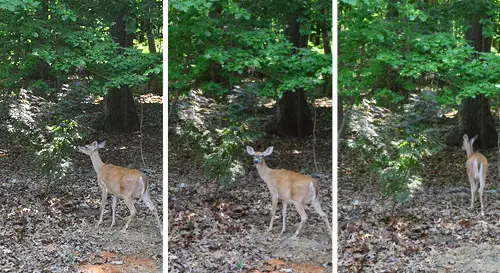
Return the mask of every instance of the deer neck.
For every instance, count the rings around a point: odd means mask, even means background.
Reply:
[[[272,169],[267,166],[264,159],[263,159],[258,163],[257,162],[256,167],[260,177],[266,182],[268,181],[268,179],[270,172]]]
[[[98,153],[96,152],[90,155],[93,166],[97,174],[99,174],[99,171],[102,166],[104,164],[101,159]]]

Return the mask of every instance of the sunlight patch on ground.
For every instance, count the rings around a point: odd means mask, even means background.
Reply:
[[[111,252],[106,252],[102,251],[96,256],[88,260],[83,262],[75,267],[76,272],[84,273],[105,272],[127,273],[128,272],[157,272],[153,259],[134,256],[129,256]]]

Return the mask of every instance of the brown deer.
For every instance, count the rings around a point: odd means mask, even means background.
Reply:
[[[146,205],[152,212],[156,219],[160,234],[162,234],[162,225],[156,209],[150,198],[148,180],[144,173],[137,170],[103,163],[98,153],[98,149],[104,148],[106,141],[99,143],[95,140],[92,144],[77,147],[79,151],[90,156],[94,168],[97,174],[97,181],[102,193],[100,217],[97,226],[102,223],[104,211],[108,193],[112,195],[113,199],[112,204],[112,221],[110,229],[115,225],[115,214],[117,199],[119,197],[123,198],[130,212],[130,216],[122,231],[126,231],[130,223],[137,213],[134,203],[134,199],[140,197]]]
[[[473,153],[473,142],[477,139],[478,135],[477,134],[469,141],[467,134],[463,134],[463,147],[466,151],[468,159],[467,158],[466,165],[467,173],[471,188],[471,204],[470,208],[472,211],[474,203],[477,198],[478,184],[479,181],[479,195],[481,206],[481,215],[484,216],[483,203],[483,194],[487,176],[488,170],[488,162],[485,156],[478,152]]]
[[[304,208],[305,204],[312,204],[317,213],[322,217],[331,235],[332,229],[326,215],[321,208],[318,197],[318,181],[306,175],[283,169],[272,169],[267,166],[263,157],[270,155],[273,150],[273,146],[269,147],[263,152],[255,152],[252,147],[247,146],[247,153],[253,156],[253,160],[256,166],[259,175],[267,185],[272,198],[271,219],[267,232],[272,230],[274,218],[277,207],[278,199],[282,199],[283,213],[283,226],[279,238],[286,229],[286,212],[288,203],[293,203],[301,218],[301,222],[292,238],[296,238],[307,219],[307,215]]]

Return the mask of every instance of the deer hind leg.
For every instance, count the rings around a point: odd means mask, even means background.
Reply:
[[[482,177],[484,176],[480,176],[479,194],[479,195],[481,207],[481,215],[484,216],[483,203],[483,195],[485,184],[485,178]]]
[[[282,237],[281,236],[284,232],[286,228],[286,221],[287,207],[287,203],[286,201],[282,201],[282,213],[283,221],[282,230],[278,238]]]
[[[471,201],[470,210],[473,210],[474,201],[476,198],[475,194],[477,190],[477,185],[473,176],[471,175],[469,175],[469,180],[471,188]]]
[[[294,204],[301,218],[301,222],[300,222],[298,227],[295,233],[291,238],[293,239],[297,237],[304,224],[306,223],[307,219],[308,218],[304,208],[304,205],[301,203],[296,203],[298,202],[294,203]]]
[[[320,215],[325,223],[330,234],[331,236],[332,234],[332,229],[329,222],[328,218],[326,214],[322,209],[318,200],[317,198],[312,204],[317,213]]]
[[[130,215],[128,220],[126,224],[122,230],[122,231],[126,231],[127,230],[130,223],[135,216],[136,216],[137,212],[137,211],[133,203],[133,199],[130,197],[124,197],[125,204],[126,204],[130,211]]]
[[[110,231],[111,229],[115,224],[116,207],[117,202],[117,198],[114,194],[112,197],[112,222],[109,228]]]
[[[155,217],[157,222],[157,225],[159,229],[161,235],[163,235],[162,231],[162,227],[160,219],[158,215],[156,207],[154,205],[151,200],[148,192],[144,192],[141,196],[141,198],[146,205],[151,211]]]
[[[270,232],[272,230],[274,218],[276,212],[278,200],[278,197],[274,195],[272,195],[272,201],[271,216],[271,220],[268,229],[267,228],[266,233]]]

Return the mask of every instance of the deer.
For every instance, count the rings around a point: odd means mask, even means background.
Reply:
[[[468,135],[464,133],[463,138],[463,146],[462,148],[466,150],[467,156],[466,166],[468,178],[471,188],[471,203],[470,210],[473,210],[474,203],[477,198],[478,185],[477,182],[479,182],[479,195],[481,206],[481,215],[484,216],[483,203],[483,194],[487,176],[488,170],[488,162],[485,156],[478,152],[473,152],[473,144],[479,135],[477,134],[469,141]]]
[[[264,152],[255,152],[251,146],[247,146],[246,149],[248,154],[253,156],[253,161],[260,177],[266,184],[271,195],[272,206],[271,209],[271,218],[269,226],[265,233],[270,232],[273,227],[273,223],[277,208],[278,199],[282,199],[282,211],[283,223],[281,232],[278,237],[280,239],[286,228],[286,221],[287,207],[288,203],[292,203],[295,207],[300,216],[301,220],[296,231],[290,239],[296,239],[300,231],[307,220],[307,216],[304,205],[311,204],[324,221],[331,236],[332,230],[327,216],[320,206],[318,195],[318,181],[306,175],[283,169],[272,169],[267,166],[263,157],[269,156],[273,151],[273,146],[268,147]]]
[[[134,205],[134,199],[140,197],[145,204],[153,214],[155,216],[160,233],[162,236],[162,225],[156,209],[150,198],[148,179],[145,174],[138,170],[103,163],[99,155],[98,150],[104,148],[106,141],[99,143],[96,141],[86,146],[78,146],[78,151],[90,156],[94,169],[97,174],[97,181],[102,194],[100,216],[97,227],[102,223],[105,206],[109,192],[112,196],[112,220],[110,230],[115,224],[115,218],[117,198],[123,198],[130,212],[129,218],[121,232],[125,232],[128,228],[129,224],[136,215],[137,211]]]

